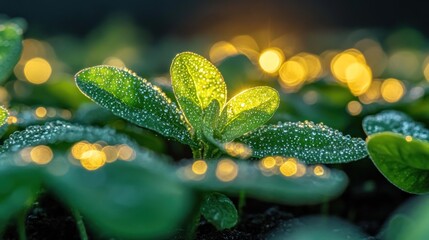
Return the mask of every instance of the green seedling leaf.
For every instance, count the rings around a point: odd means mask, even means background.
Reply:
[[[315,124],[309,121],[303,122],[291,122],[281,123],[277,125],[263,126],[237,139],[237,141],[243,143],[252,149],[253,153],[253,157],[262,158],[266,156],[278,155],[288,157],[295,157],[307,164],[320,163],[341,163],[348,162],[364,158],[367,154],[365,142],[361,139],[357,138],[352,138],[348,135],[344,136],[342,133],[323,124]]]
[[[383,132],[370,135],[367,141],[369,155],[372,160],[380,172],[393,184],[404,191],[412,193],[429,193],[429,165],[427,161],[429,158],[429,142],[391,132]]]
[[[376,115],[366,117],[363,122],[363,127],[368,136],[376,133],[389,131],[419,139],[429,141],[429,130],[423,127],[423,125],[412,120],[410,117],[403,113],[396,111],[389,110],[391,111],[384,111]]]
[[[347,176],[341,171],[334,169],[330,169],[320,166],[318,170],[322,168],[323,174],[315,175],[313,167],[306,167],[301,164],[297,164],[292,166],[288,163],[283,167],[274,164],[271,168],[267,169],[261,166],[262,162],[258,162],[242,160],[223,159],[215,160],[212,159],[206,162],[199,161],[182,166],[178,170],[178,174],[184,183],[191,187],[204,192],[211,191],[224,193],[237,196],[244,191],[247,196],[262,200],[276,202],[284,204],[297,205],[315,204],[327,201],[336,197],[344,191],[348,182]],[[291,176],[282,175],[281,171]],[[294,167],[296,172],[292,175]]]
[[[16,131],[8,137],[0,148],[0,155],[16,152],[26,147],[44,144],[52,144],[60,142],[74,142],[82,140],[86,140],[90,142],[103,141],[113,144],[126,144],[134,148],[138,148],[135,143],[129,140],[126,136],[116,133],[113,129],[105,128],[100,128],[85,126],[59,121],[49,122],[44,125],[36,126],[31,126],[22,131]]]
[[[203,117],[205,114],[206,108],[210,105],[212,101],[217,101],[221,109],[225,104],[227,95],[226,86],[222,76],[216,67],[203,57],[194,53],[188,52],[177,54],[173,61],[170,69],[172,81],[173,90],[180,107],[185,115],[188,121],[194,129],[198,136],[202,131],[203,125]],[[216,118],[219,114],[219,113],[215,114]]]
[[[19,60],[22,49],[22,29],[17,25],[13,23],[6,23],[4,24],[0,24],[0,83],[7,79],[11,73],[14,67]]]
[[[8,110],[1,106],[0,107],[0,126],[3,126],[7,121],[9,115]]]
[[[188,127],[176,105],[170,101],[161,90],[135,74],[128,70],[109,66],[97,66],[82,70],[76,74],[75,79],[77,85],[84,94],[100,105],[110,110],[116,115],[121,117],[135,124],[152,130],[159,133],[164,136],[173,138],[183,143],[190,145],[195,145],[188,131]]]
[[[30,167],[21,167],[8,165],[4,164],[0,164],[0,234],[3,227],[4,227],[9,223],[11,219],[21,212],[27,210],[35,200],[41,185],[41,180],[40,176],[34,168]],[[0,159],[1,162],[4,159]]]
[[[68,204],[79,211],[83,216],[87,223],[97,228],[100,232],[120,238],[133,239],[165,239],[176,231],[182,225],[190,211],[194,201],[193,196],[188,188],[178,183],[174,179],[158,174],[147,165],[148,159],[144,158],[130,162],[117,161],[91,172],[75,166],[70,166],[69,170],[62,176],[47,175],[45,182],[51,190]],[[62,160],[67,162],[66,157]],[[142,158],[138,154],[137,158]]]
[[[277,91],[271,87],[264,86],[260,87],[251,88],[242,92],[229,100],[222,112],[220,118],[219,130],[223,142],[227,142],[232,140],[262,125],[270,119],[278,107],[280,99]]]
[[[205,195],[202,204],[201,209],[201,213],[207,221],[214,225],[218,230],[222,230],[234,227],[238,221],[238,213],[232,201],[226,196],[222,194],[213,192],[215,193],[209,193]]]

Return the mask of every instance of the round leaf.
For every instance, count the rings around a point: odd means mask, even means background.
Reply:
[[[222,194],[213,192],[215,193],[210,193],[205,195],[202,204],[201,209],[201,213],[205,219],[214,225],[218,230],[222,230],[234,227],[238,221],[238,213],[232,201],[226,196]]]
[[[390,132],[384,132],[382,133],[377,133],[370,136],[367,141],[369,155],[372,160],[381,173],[393,184],[404,191],[412,193],[429,193],[429,165],[428,161],[429,157],[429,142],[412,138],[412,137]]]
[[[228,102],[222,111],[220,119],[220,126],[219,126],[221,137],[224,142],[230,141],[262,125],[270,119],[278,107],[280,99],[277,91],[270,87],[262,86],[260,87],[251,88],[244,91],[235,96],[230,100]]]

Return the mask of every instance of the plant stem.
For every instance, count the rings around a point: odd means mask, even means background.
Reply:
[[[27,239],[26,234],[26,229],[25,224],[26,226],[26,221],[27,211],[25,210],[20,213],[17,218],[17,227],[19,238],[19,240],[25,240]]]
[[[246,204],[246,192],[243,190],[242,189],[239,193],[238,211],[239,216],[241,216],[242,215],[243,209]]]
[[[72,213],[75,219],[77,228],[79,232],[81,240],[88,240],[88,237],[84,223],[82,219],[82,217],[80,213],[77,209],[73,208],[71,208]]]
[[[187,240],[191,240],[195,239],[195,236],[196,230],[199,224],[201,216],[200,209],[201,208],[197,208],[197,209],[194,213],[191,219],[190,224],[186,229],[185,235],[185,239]]]

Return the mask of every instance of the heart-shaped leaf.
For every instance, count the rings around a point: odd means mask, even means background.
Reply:
[[[190,145],[195,145],[188,131],[188,127],[183,118],[180,112],[175,105],[159,88],[154,86],[130,71],[109,66],[97,66],[82,70],[76,74],[75,79],[77,85],[84,94],[100,105],[112,111],[112,113],[140,126],[150,129],[167,137],[173,138],[183,143]]]
[[[330,169],[320,166],[316,168],[312,167],[307,167],[294,160],[277,157],[269,160],[273,164],[267,168],[264,167],[263,159],[260,163],[252,161],[227,159],[211,160],[206,162],[201,160],[184,165],[178,169],[178,174],[185,184],[204,192],[211,191],[216,192],[220,192],[237,196],[244,191],[248,196],[267,201],[272,201],[284,204],[297,205],[315,204],[327,201],[336,197],[344,191],[348,182],[347,176],[341,171],[334,169]]]
[[[0,24],[0,83],[7,79],[11,73],[14,67],[19,60],[22,49],[22,30],[19,26],[14,23],[6,23],[4,24]]]
[[[158,174],[146,163],[147,159],[137,155],[135,160],[131,162],[116,161],[95,171],[88,171],[72,165],[63,176],[46,175],[45,184],[56,194],[68,204],[78,210],[89,224],[106,234],[128,239],[163,239],[171,235],[182,225],[189,213],[194,202],[193,196],[189,189],[178,183],[176,179]],[[54,159],[59,162],[62,159]],[[67,162],[65,157],[62,161]]]
[[[419,139],[429,141],[429,130],[427,129],[421,124],[414,121],[408,116],[401,112],[395,111],[389,110],[391,111],[384,111],[376,115],[366,117],[363,122],[363,127],[368,136],[376,133],[389,131]]]
[[[429,142],[391,132],[383,132],[370,135],[367,140],[369,156],[382,174],[393,184],[404,191],[412,193],[429,193],[429,164],[427,160],[429,159]]]
[[[270,119],[278,107],[280,99],[277,91],[270,87],[262,86],[248,89],[235,96],[230,100],[228,102],[222,111],[218,128],[223,142],[227,142],[232,140],[262,125]]]
[[[201,209],[201,213],[205,219],[215,226],[218,230],[222,230],[234,227],[238,221],[238,213],[232,201],[228,197],[224,195],[219,193],[213,192],[214,193],[209,193],[205,195],[202,204]]]
[[[221,109],[225,105],[227,94],[226,85],[221,74],[216,67],[203,57],[197,54],[189,52],[185,52],[177,55],[173,60],[170,71],[172,80],[172,84],[173,90],[180,107],[185,115],[187,120],[193,127],[197,134],[201,134],[203,125],[203,117],[206,109],[212,101],[217,101]],[[220,114],[217,112],[216,117]]]
[[[252,149],[254,157],[261,158],[267,156],[278,155],[288,157],[295,157],[304,162],[309,164],[316,163],[341,163],[348,162],[364,158],[367,154],[365,142],[359,138],[352,138],[347,135],[345,136],[340,132],[322,124],[315,124],[306,120],[305,122],[291,122],[281,123],[277,125],[263,126],[237,139],[238,141],[243,143]]]

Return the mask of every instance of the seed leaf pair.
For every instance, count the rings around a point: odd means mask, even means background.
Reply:
[[[369,116],[364,119],[363,125],[364,129],[368,135],[367,144],[369,156],[382,174],[393,184],[404,191],[412,193],[429,193],[429,130],[423,127],[423,125],[414,121],[409,117],[401,112],[393,111],[385,111],[373,116]]]

